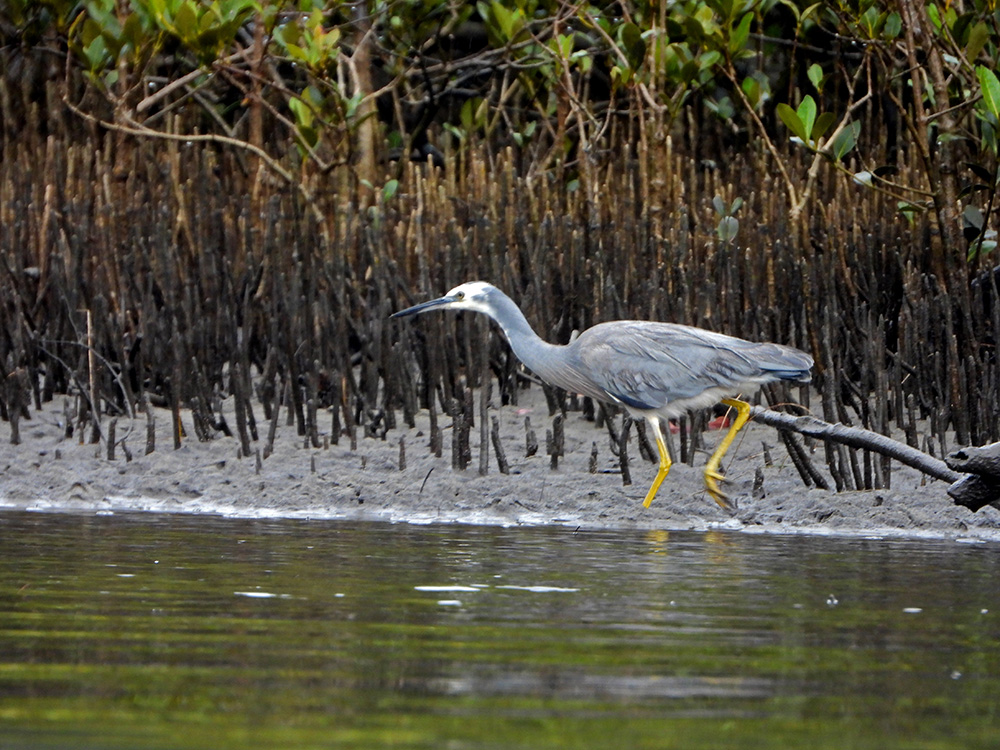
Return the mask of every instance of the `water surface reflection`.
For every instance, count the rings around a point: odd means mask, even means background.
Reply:
[[[421,527],[361,523],[253,521],[161,516],[92,517],[11,513],[0,515],[0,740],[3,747],[340,747],[490,748],[635,747],[996,747],[1000,659],[997,588],[1000,559],[996,546],[663,532],[614,533],[535,528]]]

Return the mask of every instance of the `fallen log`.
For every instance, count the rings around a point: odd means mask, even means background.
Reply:
[[[955,502],[976,511],[988,504],[1000,507],[996,500],[1000,497],[1000,442],[984,446],[964,448],[953,452],[945,459],[950,468],[968,475],[954,485],[947,491]]]
[[[1000,509],[1000,443],[976,448],[967,448],[951,454],[946,462],[883,435],[859,428],[836,423],[829,423],[810,415],[797,416],[756,406],[751,409],[752,418],[780,430],[789,430],[813,437],[875,452],[900,462],[930,476],[951,483],[948,493],[955,503],[976,511],[988,504]]]
[[[981,475],[985,478],[989,478],[995,481],[1000,481],[1000,443],[994,443],[986,446],[963,448],[951,453],[945,460],[949,467],[961,473]]]

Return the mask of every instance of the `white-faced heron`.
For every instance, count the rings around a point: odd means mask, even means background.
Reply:
[[[750,405],[735,397],[777,380],[808,382],[814,359],[796,348],[772,343],[757,343],[685,325],[642,321],[613,321],[592,326],[567,345],[553,345],[542,340],[533,330],[516,304],[493,285],[480,281],[461,284],[442,297],[396,312],[394,318],[440,309],[468,310],[486,314],[500,325],[514,353],[524,365],[549,384],[623,407],[634,417],[646,418],[653,431],[660,456],[659,470],[643,502],[648,508],[672,464],[664,438],[665,422],[694,409],[704,408],[720,402],[736,409],[736,418],[703,469],[707,491],[724,509],[733,507],[719,487],[721,460],[736,435],[749,419]]]

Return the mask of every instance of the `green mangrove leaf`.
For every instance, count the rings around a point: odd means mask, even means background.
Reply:
[[[814,15],[818,15],[825,9],[825,3],[817,2],[808,7],[799,14],[798,10],[795,11],[800,24],[802,23]],[[784,5],[788,7],[794,4],[790,2],[785,2]]]
[[[733,30],[730,38],[728,47],[731,54],[735,54],[740,51],[745,47],[749,34],[753,17],[753,13],[745,13],[738,25]]]
[[[898,12],[893,11],[886,19],[883,31],[883,36],[886,41],[896,40],[901,32],[902,26],[901,18]]]
[[[812,130],[811,135],[812,139],[817,141],[824,136],[836,121],[836,116],[830,112],[825,112],[818,116]]]
[[[926,8],[928,16],[938,32],[942,27],[942,21],[938,7],[933,3],[929,3]]]
[[[574,45],[574,33],[564,34],[566,35],[561,34],[554,38],[552,41],[558,54],[565,59],[569,59],[572,54]]]
[[[122,41],[128,44],[134,49],[138,49],[141,45],[144,38],[144,33],[142,25],[142,21],[138,13],[130,13],[125,19],[122,30]]]
[[[967,257],[968,262],[974,261],[978,257],[982,257],[995,250],[997,246],[997,241],[993,240],[981,239],[971,245]]]
[[[699,55],[697,59],[699,67],[703,70],[710,68],[715,65],[721,60],[722,56],[720,52],[716,50],[710,50]]]
[[[693,16],[686,16],[683,21],[684,29],[684,35],[690,43],[700,43],[707,35],[705,30],[701,22]]]
[[[968,42],[968,36],[970,28],[975,19],[975,15],[971,13],[964,13],[957,18],[951,27],[952,37],[960,44],[964,44]]]
[[[641,30],[633,23],[625,23],[621,28],[620,37],[623,48],[630,67],[635,70],[641,67],[644,61],[646,52],[646,43],[642,36]]]
[[[509,9],[501,0],[494,0],[490,2],[477,2],[477,8],[487,27],[488,31],[495,41],[501,45],[505,45],[513,41],[518,34],[523,28],[525,19],[522,11],[518,8]]]
[[[761,87],[759,81],[752,77],[746,77],[741,84],[741,88],[746,96],[752,107],[757,110],[761,99]]]
[[[724,242],[728,242],[734,239],[738,232],[739,226],[739,222],[734,216],[724,216],[719,222],[716,229],[717,234],[720,240]]]
[[[988,41],[990,36],[990,30],[984,22],[980,22],[970,29],[968,42],[966,46],[966,58],[970,61],[976,60]]]
[[[856,144],[861,125],[860,122],[852,122],[843,129],[834,140],[832,146],[832,153],[837,161],[841,160],[853,149]]]
[[[727,19],[733,16],[734,0],[709,0],[707,5],[722,17]]]
[[[814,63],[807,68],[807,76],[814,87],[818,92],[822,92],[822,85],[824,76],[822,67],[818,64]]]
[[[817,110],[816,104],[811,95],[806,95],[798,107],[797,112],[799,118],[802,124],[807,137],[805,139],[808,144],[811,140],[813,129],[816,122]]]
[[[807,134],[803,123],[798,114],[788,105],[784,103],[779,103],[776,108],[777,113],[782,121],[792,132],[796,136],[806,144],[808,141]]]
[[[90,71],[95,72],[105,67],[105,63],[107,56],[107,46],[102,36],[96,36],[84,49]]]
[[[1000,82],[994,72],[984,66],[977,66],[976,71],[980,84],[984,101],[989,111],[998,119],[1000,119]]]
[[[687,84],[692,83],[698,75],[700,69],[698,63],[693,60],[689,60],[681,66],[679,74],[682,81]]]
[[[301,99],[297,98],[291,98],[288,102],[289,109],[291,110],[295,117],[297,125],[300,129],[309,127],[313,124],[314,116],[312,108]]]
[[[191,2],[184,2],[179,7],[173,18],[173,25],[176,32],[179,37],[185,40],[191,40],[196,36],[198,28],[198,21],[197,14],[193,5]]]

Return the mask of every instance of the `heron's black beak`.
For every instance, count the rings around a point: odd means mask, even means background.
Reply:
[[[458,301],[458,298],[451,296],[446,296],[418,304],[392,314],[390,318],[398,318],[405,317],[422,313],[428,310],[437,309],[448,306],[450,304]]]

